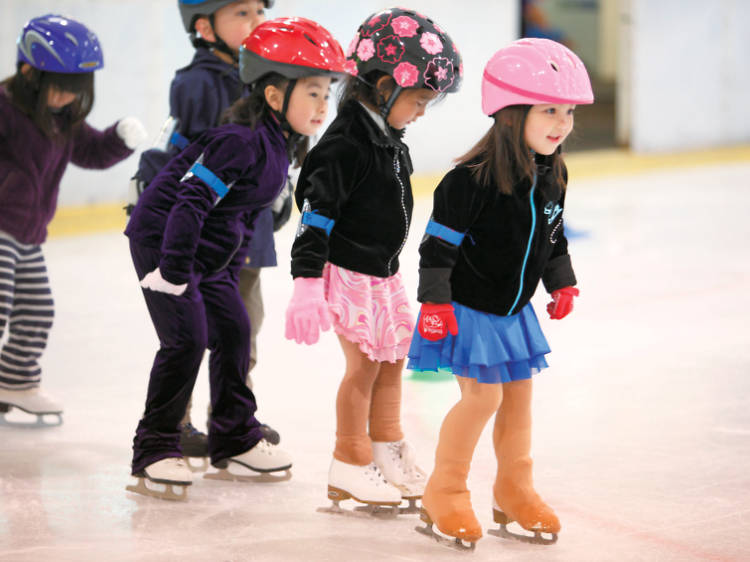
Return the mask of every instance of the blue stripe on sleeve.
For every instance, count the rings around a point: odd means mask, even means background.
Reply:
[[[456,231],[435,221],[431,220],[428,223],[426,230],[426,234],[439,238],[455,246],[460,246],[464,238],[465,234]]]
[[[229,189],[213,172],[198,162],[196,162],[188,171],[208,185],[221,199],[228,193]]]
[[[169,143],[177,147],[178,149],[182,150],[190,144],[187,138],[175,131],[170,138]]]
[[[322,229],[329,237],[335,222],[334,220],[318,214],[314,211],[309,212],[303,212],[301,220],[302,224]]]

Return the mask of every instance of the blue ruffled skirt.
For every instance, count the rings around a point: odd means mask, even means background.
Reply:
[[[424,340],[415,329],[408,355],[409,359],[407,368],[414,371],[451,372],[455,375],[475,378],[481,383],[504,383],[528,378],[548,366],[544,356],[550,349],[530,302],[521,311],[511,316],[500,316],[474,310],[453,301],[454,310],[459,329],[457,336],[448,335],[440,341]]]

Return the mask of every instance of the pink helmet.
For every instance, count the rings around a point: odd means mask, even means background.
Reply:
[[[584,65],[578,56],[565,46],[552,40],[540,38],[521,38],[495,53],[485,67],[482,82],[482,109],[485,114],[491,115],[503,108],[512,105],[530,105],[546,103],[567,104],[591,104],[594,99],[590,81]]]

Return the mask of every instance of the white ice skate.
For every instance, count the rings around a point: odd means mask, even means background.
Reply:
[[[39,387],[23,390],[9,390],[5,388],[0,388],[0,424],[12,427],[54,427],[62,424],[62,406],[53,399],[42,392]],[[10,420],[5,416],[13,407],[37,417],[35,422]]]
[[[134,476],[137,480],[136,484],[127,485],[126,490],[148,496],[169,500],[187,501],[187,486],[192,485],[192,473],[184,459],[173,457],[160,460],[150,465]]]
[[[214,465],[220,471],[204,474],[204,478],[220,480],[244,480],[267,481],[281,481],[290,479],[292,462],[291,457],[287,452],[263,439],[261,439],[253,448],[239,455],[220,461]],[[285,474],[272,476],[274,472],[285,472]]]
[[[391,517],[398,513],[398,506],[401,502],[401,494],[399,490],[387,482],[374,462],[363,466],[344,463],[334,458],[330,466],[328,480],[328,497],[334,503],[329,507],[318,508],[319,512],[337,513],[353,515],[363,512],[367,515],[383,515]],[[340,507],[339,502],[350,498],[367,505],[360,510],[352,511],[346,510]]]
[[[416,463],[416,453],[414,447],[404,440],[393,442],[373,442],[372,445],[374,461],[380,469],[383,475],[388,482],[400,490],[402,499],[407,500],[410,505],[401,509],[401,513],[418,513],[419,509],[415,502],[422,497],[426,482],[426,474]]]

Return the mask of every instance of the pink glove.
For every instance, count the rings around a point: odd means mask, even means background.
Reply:
[[[435,341],[445,338],[448,332],[455,336],[458,332],[458,328],[453,306],[449,303],[441,304],[424,303],[421,307],[418,324],[418,332],[424,338],[430,341]]]
[[[285,338],[294,339],[297,343],[314,344],[319,340],[319,332],[328,330],[331,326],[327,302],[324,296],[324,282],[322,278],[312,278],[296,277],[294,281],[294,291],[286,312],[286,321]]]
[[[551,294],[553,301],[546,306],[551,319],[561,319],[568,315],[573,310],[573,297],[579,296],[579,290],[574,287],[567,287],[553,291]]]

